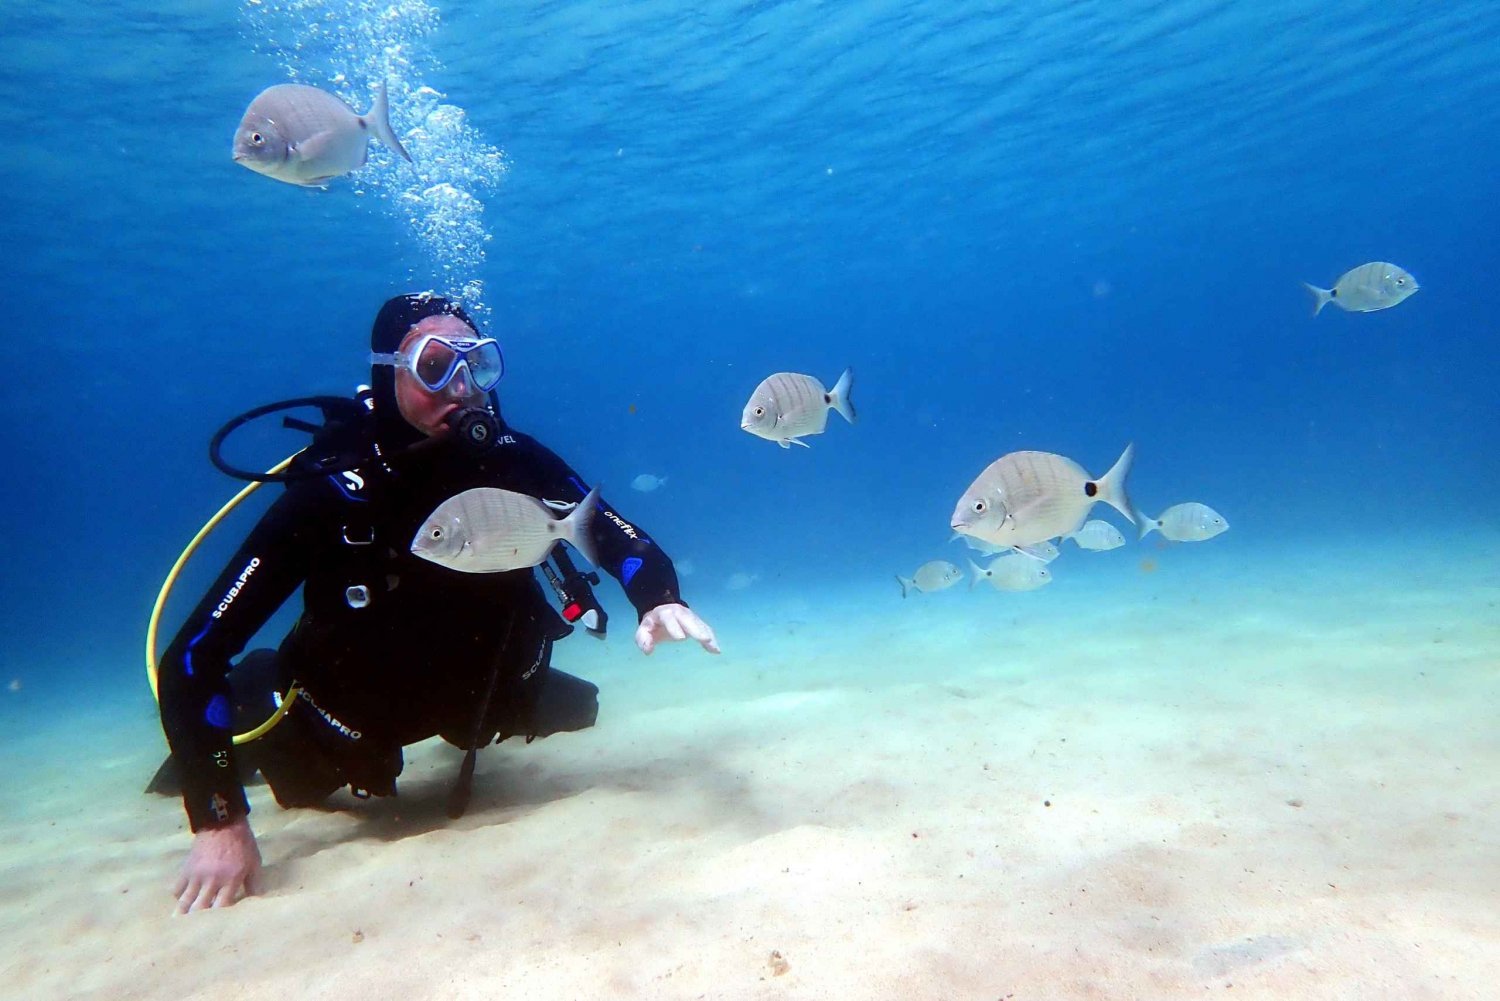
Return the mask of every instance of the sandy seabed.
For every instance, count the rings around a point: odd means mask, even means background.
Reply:
[[[484,751],[469,815],[450,823],[443,808],[461,753],[437,742],[411,749],[397,799],[360,802],[341,792],[330,811],[280,811],[263,785],[250,789],[266,869],[266,893],[226,910],[174,917],[168,887],[189,843],[179,803],[139,794],[164,748],[147,700],[93,707],[40,727],[14,708],[0,754],[6,790],[0,821],[0,993],[9,998],[291,998],[1159,999],[1186,998],[1494,999],[1500,992],[1500,550],[1453,550],[1245,560],[1229,547],[1195,566],[1177,547],[1148,562],[1137,552],[1066,558],[1116,560],[1109,571],[1026,595],[950,592],[901,600],[893,579],[810,600],[778,592],[773,581],[694,602],[721,631],[723,657],[677,647],[642,660],[621,621],[606,645],[578,637],[561,646],[556,663],[602,685],[602,720],[594,730]]]

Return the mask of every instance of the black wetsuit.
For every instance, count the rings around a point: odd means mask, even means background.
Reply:
[[[165,652],[159,668],[160,715],[176,764],[192,829],[221,825],[249,813],[240,777],[246,759],[266,751],[258,763],[283,806],[314,802],[345,783],[376,794],[393,794],[403,746],[438,734],[460,747],[514,734],[530,736],[578,726],[536,721],[548,687],[592,700],[595,687],[549,668],[552,642],[569,631],[546,598],[533,570],[469,575],[411,556],[409,543],[437,504],[470,486],[496,486],[548,500],[576,503],[588,488],[565,462],[543,445],[503,424],[492,448],[478,456],[446,441],[385,465],[293,483],[262,518]],[[673,564],[648,536],[601,500],[590,527],[601,568],[618,578],[638,613],[680,599]],[[302,616],[274,654],[244,657],[231,693],[230,661],[300,584],[304,587]],[[278,694],[294,679],[304,692],[285,719],[263,739],[232,749],[231,734],[264,719],[272,706],[271,679]],[[486,718],[478,719],[494,671]]]

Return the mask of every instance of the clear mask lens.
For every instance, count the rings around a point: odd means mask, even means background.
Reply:
[[[433,337],[421,344],[417,354],[411,361],[411,371],[428,390],[436,392],[448,386],[462,366],[472,387],[486,393],[497,384],[504,372],[503,360],[498,343],[491,339],[475,341],[454,341]]]

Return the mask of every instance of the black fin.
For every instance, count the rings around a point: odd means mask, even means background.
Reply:
[[[181,771],[174,756],[169,754],[143,791],[146,794],[154,794],[166,796],[179,796],[183,793]]]

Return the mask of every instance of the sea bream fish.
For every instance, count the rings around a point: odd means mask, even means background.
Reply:
[[[1081,549],[1089,551],[1107,551],[1124,546],[1126,541],[1124,536],[1115,526],[1103,520],[1096,519],[1088,521],[1079,529],[1063,537],[1074,541]]]
[[[759,384],[742,410],[741,430],[777,443],[784,449],[796,444],[808,447],[800,437],[825,432],[828,410],[835,410],[852,425],[857,417],[850,397],[852,387],[852,368],[846,368],[833,388],[827,391],[820,381],[808,375],[785,372],[773,374]]]
[[[993,559],[987,567],[981,567],[970,559],[969,563],[972,574],[969,585],[971,591],[981,579],[998,590],[1013,592],[1024,592],[1038,589],[1052,582],[1054,576],[1044,564],[1017,554],[1009,554]]]
[[[250,103],[235,133],[232,156],[234,161],[258,173],[297,186],[321,186],[333,178],[362,167],[367,161],[369,139],[373,136],[410,162],[411,158],[390,127],[385,83],[381,83],[371,108],[361,116],[333,94],[302,84],[278,84],[264,90]]]
[[[1026,451],[1011,452],[990,464],[968,487],[954,509],[950,524],[954,531],[997,545],[1009,546],[1022,551],[1039,543],[1075,532],[1083,523],[1090,509],[1098,502],[1109,503],[1137,525],[1138,520],[1124,486],[1133,462],[1134,446],[1129,444],[1112,468],[1103,477],[1093,478],[1073,460],[1053,453]]]
[[[543,561],[559,541],[567,542],[592,564],[597,565],[589,529],[600,496],[597,486],[564,518],[557,518],[552,507],[532,496],[494,487],[479,487],[462,491],[439,504],[424,522],[411,542],[410,551],[416,556],[451,569],[469,573],[501,572],[535,566]]]
[[[1144,539],[1153,530],[1158,531],[1168,540],[1180,542],[1195,542],[1206,541],[1228,530],[1229,526],[1227,519],[1208,506],[1196,501],[1174,505],[1163,512],[1159,518],[1143,517],[1140,523],[1140,538]]]
[[[1397,265],[1387,262],[1371,262],[1352,269],[1341,276],[1331,289],[1323,289],[1309,283],[1302,283],[1314,299],[1313,316],[1317,316],[1330,301],[1349,312],[1372,312],[1395,306],[1419,290],[1419,285],[1413,276]]]
[[[916,570],[911,578],[895,575],[902,590],[902,598],[907,597],[909,592],[913,590],[925,593],[931,593],[947,589],[955,584],[963,575],[961,570],[953,564],[946,561],[933,560],[924,564]]]
[[[962,540],[971,550],[988,555],[996,555],[1013,551],[1011,546],[991,543],[973,536],[954,532],[949,541]],[[1044,563],[1049,563],[1060,557],[1060,548],[1047,540],[1026,547],[1025,555]]]

